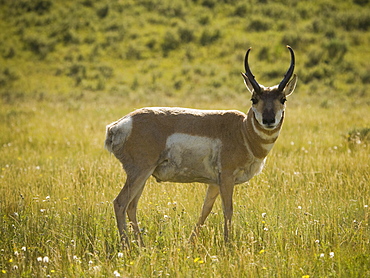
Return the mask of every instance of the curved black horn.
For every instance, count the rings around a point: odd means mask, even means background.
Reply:
[[[244,64],[245,62],[245,67],[246,73],[245,73],[252,85],[256,93],[260,93],[261,89],[258,83],[255,79],[255,78],[250,69],[248,63],[248,59],[249,53],[251,49],[250,47],[246,53],[245,59]]]
[[[290,66],[283,79],[278,86],[278,89],[281,91],[283,91],[288,82],[292,76],[293,72],[294,72],[295,62],[295,58],[293,49],[288,45],[287,46],[288,50],[289,49],[291,56],[291,62]]]

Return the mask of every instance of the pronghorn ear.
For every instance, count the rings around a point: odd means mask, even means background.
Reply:
[[[283,92],[286,95],[284,96],[288,96],[293,93],[294,90],[296,86],[298,79],[296,74],[294,74],[292,78],[287,84],[284,89]]]
[[[253,86],[249,80],[249,79],[242,71],[241,74],[244,80],[244,82],[246,86],[250,92],[252,95],[254,91],[254,90]]]

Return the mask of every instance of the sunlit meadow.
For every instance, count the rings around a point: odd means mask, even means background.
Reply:
[[[212,0],[184,1],[176,0],[100,1],[0,0],[0,277],[343,277],[370,277],[370,130],[369,87],[370,31],[369,0],[318,1]],[[182,106],[205,109],[238,109],[245,112],[250,108],[250,97],[240,76],[245,52],[251,45],[250,66],[259,83],[269,86],[279,83],[289,64],[289,55],[285,44],[291,45],[296,52],[298,83],[296,90],[288,99],[285,121],[279,138],[268,158],[264,171],[249,182],[237,186],[234,195],[234,213],[231,241],[223,242],[223,216],[219,199],[195,243],[189,243],[188,238],[198,218],[206,189],[202,184],[157,183],[155,179],[149,178],[139,204],[138,215],[145,245],[140,248],[131,233],[131,249],[123,251],[118,237],[112,203],[125,182],[125,175],[118,161],[104,149],[105,126],[136,108],[147,106]]]
[[[157,184],[153,178],[149,180],[139,204],[139,217],[146,248],[137,247],[133,238],[132,248],[129,252],[121,249],[115,224],[112,202],[123,184],[125,176],[118,162],[103,149],[104,125],[117,118],[117,114],[126,113],[125,109],[113,109],[92,103],[71,109],[68,105],[32,102],[13,107],[6,106],[2,113],[2,140],[1,153],[1,272],[9,276],[100,276],[142,277],[146,276],[209,277],[328,277],[368,277],[370,260],[369,157],[368,141],[351,141],[348,137],[354,121],[359,128],[367,125],[366,106],[355,110],[341,107],[334,109],[307,107],[295,107],[293,99],[288,108],[286,120],[281,136],[269,157],[265,170],[248,184],[240,185],[236,187],[233,238],[227,245],[222,240],[222,209],[218,201],[195,244],[189,244],[187,240],[199,214],[205,190],[202,184]]]

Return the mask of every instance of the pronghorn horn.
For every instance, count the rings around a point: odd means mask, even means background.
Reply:
[[[251,49],[250,47],[246,53],[245,59],[244,64],[245,62],[245,67],[246,73],[245,73],[252,85],[254,89],[254,90],[257,94],[260,93],[261,89],[258,83],[255,79],[255,77],[252,73],[249,67],[248,63],[248,59],[249,53]]]
[[[280,83],[278,87],[279,90],[282,91],[283,91],[285,87],[290,79],[293,73],[295,65],[295,58],[293,49],[288,45],[287,46],[288,50],[289,49],[291,56],[291,62],[290,66],[288,70],[284,76],[283,80]]]

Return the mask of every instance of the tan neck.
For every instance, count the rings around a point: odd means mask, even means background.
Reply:
[[[256,158],[262,159],[266,157],[271,149],[273,145],[278,137],[284,118],[284,114],[279,124],[276,128],[269,130],[262,127],[258,122],[255,117],[254,113],[252,109],[250,109],[247,118],[244,123],[245,127],[244,137],[245,137],[246,144],[249,149]]]

